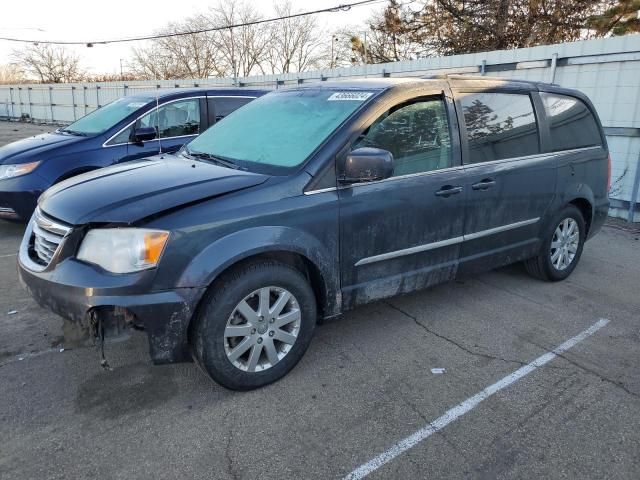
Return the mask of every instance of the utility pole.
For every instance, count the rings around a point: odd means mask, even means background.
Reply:
[[[366,30],[363,32],[364,36],[363,50],[364,54],[364,64],[368,64],[367,49],[367,32]]]
[[[121,58],[119,59],[120,67],[120,75],[121,81],[124,81],[123,69],[123,65],[122,63],[123,59]]]
[[[337,35],[332,35],[331,46],[331,56],[330,67],[332,70],[335,66],[335,56],[334,52],[335,48],[335,42],[339,40],[338,39]]]

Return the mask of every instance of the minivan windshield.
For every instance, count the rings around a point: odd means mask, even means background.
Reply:
[[[373,92],[354,90],[302,89],[296,90],[274,92],[259,98],[240,108],[206,131],[187,145],[187,151],[195,156],[207,155],[232,162],[242,168],[253,169],[279,174],[300,165],[353,113],[368,99],[372,96]]]
[[[149,104],[151,100],[147,97],[124,97],[108,104],[90,113],[64,128],[59,131],[85,136],[91,136],[101,134],[134,112]]]

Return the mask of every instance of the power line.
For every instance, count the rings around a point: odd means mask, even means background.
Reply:
[[[294,18],[325,13],[332,13],[349,10],[353,7],[382,2],[387,0],[363,0],[360,1],[312,11],[302,12],[285,16],[263,19],[242,23],[209,28],[189,31],[160,34],[137,37],[120,38],[107,40],[91,41],[52,41],[23,39],[8,37],[0,37],[0,40],[12,42],[60,45],[85,45],[90,48],[96,45],[101,45],[159,39],[219,31],[224,30],[267,23]]]

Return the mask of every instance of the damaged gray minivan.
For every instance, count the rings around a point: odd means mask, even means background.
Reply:
[[[19,276],[39,303],[70,320],[81,332],[101,338],[133,326],[147,331],[151,357],[155,364],[196,360],[215,381],[231,389],[253,389],[279,379],[295,366],[309,345],[318,319],[333,317],[359,305],[520,261],[535,278],[552,281],[564,280],[577,266],[585,241],[600,229],[607,215],[610,163],[605,136],[592,104],[582,93],[547,84],[478,77],[453,76],[430,79],[374,79],[302,85],[269,93],[229,115],[175,154],[164,154],[74,177],[45,191],[25,234],[19,253]]]

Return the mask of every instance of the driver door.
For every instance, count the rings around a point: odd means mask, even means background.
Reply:
[[[464,171],[461,165],[459,144],[452,101],[443,95],[415,98],[395,105],[372,122],[359,138],[350,148],[373,147],[390,151],[394,157],[394,175],[384,180],[350,185],[339,189],[340,209],[340,246],[343,305],[346,309],[378,299],[422,288],[454,278],[456,271],[464,224]]]

